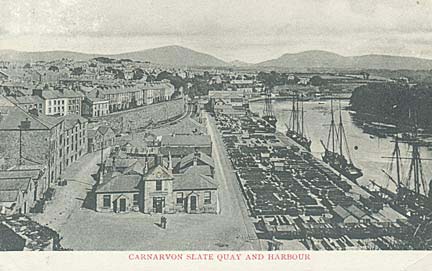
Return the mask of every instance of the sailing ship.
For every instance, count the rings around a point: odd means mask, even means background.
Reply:
[[[405,139],[397,134],[394,137],[395,146],[391,157],[382,157],[392,159],[390,170],[392,169],[392,165],[396,163],[396,179],[393,178],[392,175],[384,170],[382,170],[391,182],[393,182],[396,187],[396,192],[392,198],[391,196],[389,203],[392,207],[408,217],[422,219],[426,216],[430,215],[432,211],[431,191],[432,185],[432,180],[427,185],[423,172],[422,161],[431,159],[420,158],[420,145],[418,140],[418,129],[415,123],[408,139]],[[401,157],[399,145],[400,142],[409,144],[411,152],[411,157]],[[407,178],[403,178],[402,169],[402,160],[409,160],[410,162],[408,174]],[[389,194],[388,189],[380,186],[378,186],[383,195],[385,193]]]
[[[311,151],[311,144],[312,142],[306,135],[304,127],[304,112],[303,99],[301,102],[301,109],[299,109],[299,96],[298,94],[292,97],[292,108],[290,118],[286,126],[287,128],[286,135],[292,139],[297,143],[302,146],[309,151]]]
[[[268,89],[267,88],[266,92],[264,109],[262,118],[270,125],[273,132],[277,131],[276,130],[276,126],[277,120],[274,113],[272,105],[271,96],[271,91]]]
[[[339,124],[337,128],[336,126],[334,118],[333,101],[331,99],[331,122],[327,141],[326,145],[321,139],[321,143],[323,146],[325,151],[322,157],[323,161],[329,164],[333,168],[341,174],[353,181],[356,181],[359,177],[363,176],[361,169],[355,166],[352,161],[350,154],[347,140],[343,124],[341,110],[340,108],[339,113]],[[346,156],[343,151],[345,145],[346,151]]]

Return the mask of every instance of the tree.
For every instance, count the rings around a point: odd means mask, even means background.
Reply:
[[[77,68],[73,68],[71,74],[74,75],[78,76],[83,74],[84,72],[84,71],[82,67],[75,67]]]
[[[155,76],[151,74],[148,74],[146,80],[146,82],[152,82],[156,80]]]
[[[144,72],[141,68],[138,68],[133,71],[133,76],[132,80],[141,80],[144,76],[145,73]]]
[[[317,76],[312,76],[310,80],[310,84],[313,86],[322,86],[327,85],[327,80],[326,80],[321,77],[316,75]]]
[[[124,81],[125,77],[124,72],[118,69],[115,69],[114,71],[115,73],[114,78],[117,79],[123,79]]]
[[[59,71],[59,68],[57,66],[51,65],[53,66],[50,66],[48,70],[50,71],[57,72]]]

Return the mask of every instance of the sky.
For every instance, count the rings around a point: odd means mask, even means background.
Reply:
[[[432,58],[432,0],[260,0],[115,0],[0,0],[0,49],[11,49],[25,51],[69,50],[79,52],[108,54],[135,51],[169,45],[179,45],[210,54],[227,61],[238,60],[254,63],[278,57],[285,53],[293,53],[309,50],[327,50],[347,56],[369,54],[387,54]]]

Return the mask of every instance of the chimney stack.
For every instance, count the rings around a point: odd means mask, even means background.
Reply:
[[[148,158],[146,158],[145,165],[144,170],[143,168],[143,173],[144,175],[148,173]]]
[[[168,165],[168,171],[169,169],[172,173],[173,167],[171,153],[169,150],[169,155],[168,160],[169,158]]]
[[[200,157],[200,153],[196,150],[195,149],[193,160],[193,166],[197,166],[198,164],[198,158]]]

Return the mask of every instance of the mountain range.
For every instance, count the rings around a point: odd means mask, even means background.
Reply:
[[[358,56],[343,56],[332,52],[315,50],[296,53],[287,53],[277,58],[254,64],[244,62],[237,60],[230,62],[225,61],[209,54],[203,53],[180,46],[166,46],[157,48],[118,54],[90,54],[67,51],[24,52],[11,50],[0,50],[0,60],[31,61],[48,61],[56,59],[67,58],[78,60],[87,60],[93,58],[102,56],[117,59],[129,59],[174,66],[215,67],[235,67],[260,68],[281,68],[294,69],[317,68],[330,69],[334,68],[347,69],[383,69],[396,70],[400,69],[417,70],[428,70],[432,69],[432,59],[427,59],[412,57],[385,55],[378,55],[374,54]]]

